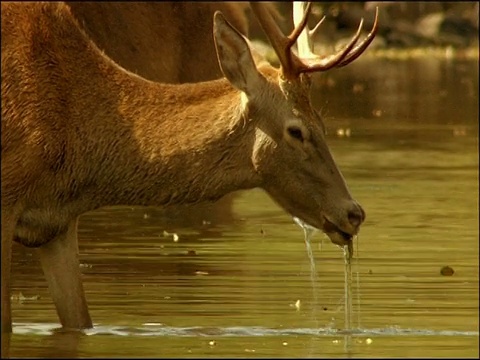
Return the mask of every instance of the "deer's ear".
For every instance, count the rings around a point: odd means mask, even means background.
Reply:
[[[231,84],[239,90],[244,92],[249,96],[253,96],[258,91],[265,79],[258,71],[254,61],[249,47],[246,41],[240,33],[231,25],[227,21],[218,10],[214,15],[214,37],[217,55],[221,69],[225,77],[229,80]]]

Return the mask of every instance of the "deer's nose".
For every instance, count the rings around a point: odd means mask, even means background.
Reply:
[[[357,203],[355,201],[348,213],[348,219],[351,225],[356,229],[362,224],[365,219],[365,212],[361,206]]]

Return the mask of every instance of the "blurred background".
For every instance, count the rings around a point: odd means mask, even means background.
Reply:
[[[357,27],[362,17],[365,21],[363,29],[371,29],[374,20],[375,8],[379,7],[379,21],[381,25],[376,39],[374,47],[381,48],[391,47],[400,48],[426,46],[452,46],[456,48],[464,48],[478,43],[479,23],[479,2],[420,2],[395,1],[375,2],[350,2],[314,2],[309,23],[311,29],[323,16],[327,16],[319,32],[318,38],[331,43],[342,41],[345,36],[350,36]],[[283,29],[286,33],[292,29],[292,5],[287,2],[276,2],[275,8],[282,18]],[[252,21],[250,33],[252,37],[263,36],[262,32],[256,26],[256,21]]]

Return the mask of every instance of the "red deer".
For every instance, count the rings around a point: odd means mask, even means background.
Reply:
[[[344,49],[332,56],[303,58],[293,52],[292,47],[305,27],[311,3],[307,8],[300,22],[289,36],[284,36],[263,4],[252,2],[251,7],[273,45],[281,64],[279,70],[263,62],[257,67],[245,38],[217,11],[214,16],[213,34],[220,68],[226,78],[193,84],[165,84],[147,80],[121,67],[108,57],[90,40],[65,3],[2,3],[2,110],[1,127],[2,295],[2,332],[11,332],[10,281],[12,241],[36,248],[62,326],[66,329],[79,329],[92,327],[82,284],[78,258],[77,225],[80,214],[106,206],[192,204],[204,201],[214,201],[235,190],[261,187],[290,214],[327,233],[332,242],[341,245],[349,244],[365,218],[364,210],[352,197],[326,143],[322,121],[310,102],[310,73],[346,65],[360,55],[372,41],[377,29],[377,22],[364,40],[357,44],[361,28]]]

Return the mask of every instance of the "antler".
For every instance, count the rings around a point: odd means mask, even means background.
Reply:
[[[283,76],[288,79],[295,79],[302,73],[325,71],[335,67],[341,67],[348,64],[360,56],[370,44],[373,40],[378,30],[378,6],[376,9],[375,21],[372,29],[365,39],[361,43],[355,47],[355,45],[359,39],[363,24],[363,18],[361,21],[358,29],[355,35],[343,50],[329,56],[324,57],[314,54],[311,36],[318,28],[324,19],[323,17],[313,30],[309,30],[307,24],[308,16],[311,9],[311,2],[294,2],[294,9],[293,13],[294,23],[294,29],[289,36],[285,36],[273,19],[271,15],[261,3],[257,2],[251,2],[251,7],[254,13],[270,41],[280,61]],[[298,56],[293,53],[291,48],[298,39]]]
[[[307,24],[301,32],[297,40],[297,47],[299,56],[308,59],[317,57],[313,51],[314,46],[313,45],[312,37],[321,24],[325,20],[325,16],[316,24],[313,30],[309,30]],[[307,10],[308,2],[294,1],[293,4],[293,20],[294,26],[299,26],[301,23],[303,17]]]

